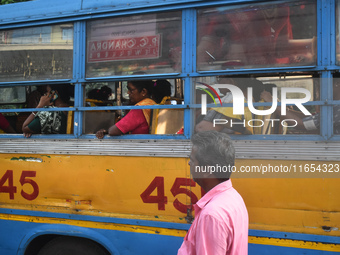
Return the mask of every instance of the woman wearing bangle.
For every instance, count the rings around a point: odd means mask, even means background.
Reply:
[[[32,134],[65,134],[67,125],[67,112],[59,111],[35,111],[37,112],[32,112],[23,124],[22,130],[26,138],[31,137]],[[41,97],[38,106],[35,108],[42,108],[65,107],[69,107],[68,101],[70,100],[69,85],[48,85],[47,88],[47,92]]]
[[[125,134],[131,132],[131,134],[149,134],[149,125],[150,121],[151,109],[134,109],[130,110],[128,114],[114,125],[108,129],[101,129],[96,132],[96,138],[102,139],[106,133],[111,136],[115,136]],[[130,81],[127,86],[130,103],[136,106],[148,105],[152,105],[156,104],[151,98],[153,85],[153,81]]]

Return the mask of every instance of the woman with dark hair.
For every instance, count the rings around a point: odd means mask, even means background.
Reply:
[[[171,96],[171,86],[170,82],[164,79],[165,80],[157,80],[153,85],[153,92],[152,99],[158,104],[160,104],[162,101],[164,97],[168,97]]]
[[[67,126],[67,112],[59,111],[40,111],[38,112],[32,112],[25,121],[22,128],[25,137],[29,137],[33,134],[65,134]],[[47,85],[47,92],[41,97],[38,106],[35,108],[45,108],[64,107],[68,107],[71,94],[71,89],[70,85]]]
[[[101,129],[96,132],[96,138],[102,139],[106,133],[112,136],[116,136],[128,133],[135,134],[149,134],[149,126],[151,113],[151,109],[134,109],[130,110],[128,114],[114,125],[108,129]],[[150,80],[146,81],[142,80],[140,81],[130,81],[127,86],[128,90],[129,99],[130,103],[136,106],[151,105],[157,104],[151,98],[153,87],[153,82]]]

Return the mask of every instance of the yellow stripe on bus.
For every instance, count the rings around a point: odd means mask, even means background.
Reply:
[[[180,237],[184,237],[187,231],[183,230],[179,230],[155,227],[122,224],[102,222],[86,221],[65,219],[45,217],[40,217],[20,215],[0,214],[0,220],[8,220],[28,222],[38,223],[57,224],[64,224],[81,227],[100,229],[123,231],[140,233],[155,234],[163,235]],[[249,243],[253,244],[268,245],[295,248],[310,249],[315,250],[336,252],[340,252],[340,244],[331,244],[307,241],[303,241],[287,239],[273,238],[261,237],[249,236]]]
[[[303,241],[287,239],[274,238],[262,237],[258,237],[250,236],[248,242],[254,244],[269,245],[286,247],[295,248],[310,249],[314,250],[327,251],[336,252],[340,252],[340,244],[330,244],[317,242],[307,241]]]
[[[89,221],[75,220],[55,218],[46,217],[24,216],[20,215],[0,214],[0,219],[7,220],[19,221],[28,222],[38,223],[53,224],[65,224],[80,227],[100,229],[112,230],[132,232],[140,233],[155,234],[172,236],[183,237],[186,235],[186,231],[184,230],[169,229],[165,228],[154,227],[135,225],[120,224],[116,223],[100,222]]]

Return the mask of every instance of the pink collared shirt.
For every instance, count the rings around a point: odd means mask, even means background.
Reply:
[[[178,255],[248,255],[248,213],[244,202],[241,196],[232,186],[231,179],[216,186],[207,193],[194,205],[195,213],[195,219],[183,241],[182,245],[178,251]]]

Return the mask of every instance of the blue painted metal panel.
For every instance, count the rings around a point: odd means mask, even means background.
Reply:
[[[176,253],[182,242],[183,238],[179,237],[167,236],[152,234],[137,233],[99,229],[86,228],[60,224],[46,224],[0,220],[0,222],[2,233],[7,233],[1,236],[3,246],[0,246],[0,254],[13,255],[23,255],[25,250],[30,242],[36,237],[43,235],[53,234],[80,237],[90,239],[100,244],[108,250],[111,254],[115,254],[133,255],[138,254],[143,255],[160,254],[168,255]],[[18,254],[17,251],[19,246]]]
[[[51,0],[36,0],[27,2],[11,4],[0,6],[0,11],[1,15],[0,20],[0,24],[7,24],[19,22],[52,19],[60,19],[64,17],[72,17],[107,12],[123,11],[124,10],[131,11],[135,9],[158,8],[166,6],[195,4],[196,3],[204,3],[204,0],[189,0],[184,2],[180,0],[155,0],[147,2],[143,0],[132,0],[128,1],[120,0],[72,0],[74,1],[64,0],[57,1]]]
[[[37,0],[33,1],[11,4],[0,6],[0,14],[1,12],[0,24],[11,22],[16,22],[31,19],[31,20],[52,17],[59,17],[70,15],[70,13],[75,13],[82,9],[82,0],[72,0],[74,1],[62,0],[57,1],[49,0]]]
[[[3,241],[0,247],[0,254],[12,255],[17,254],[22,255],[29,244],[33,239],[41,235],[51,234],[73,236],[81,237],[90,239],[100,244],[113,254],[122,254],[127,255],[138,254],[159,255],[175,254],[183,241],[182,237],[167,236],[154,234],[136,233],[124,231],[116,231],[101,229],[87,228],[63,224],[53,224],[25,222],[21,221],[0,220],[1,231],[0,234]],[[91,216],[53,213],[1,209],[0,212],[4,213],[9,211],[13,214],[21,214],[40,217],[52,217],[64,219],[84,220],[123,224],[131,224],[136,225],[187,230],[190,225],[186,224],[128,219],[120,218],[112,218]],[[305,254],[310,255],[322,254],[323,255],[332,255],[338,253],[316,250],[256,244],[249,244],[249,254],[254,255],[259,254],[264,255],[275,254],[286,255],[290,254],[299,255]],[[340,238],[338,237],[292,233],[254,230],[250,230],[249,233],[252,236],[278,238],[307,241],[340,244]]]

